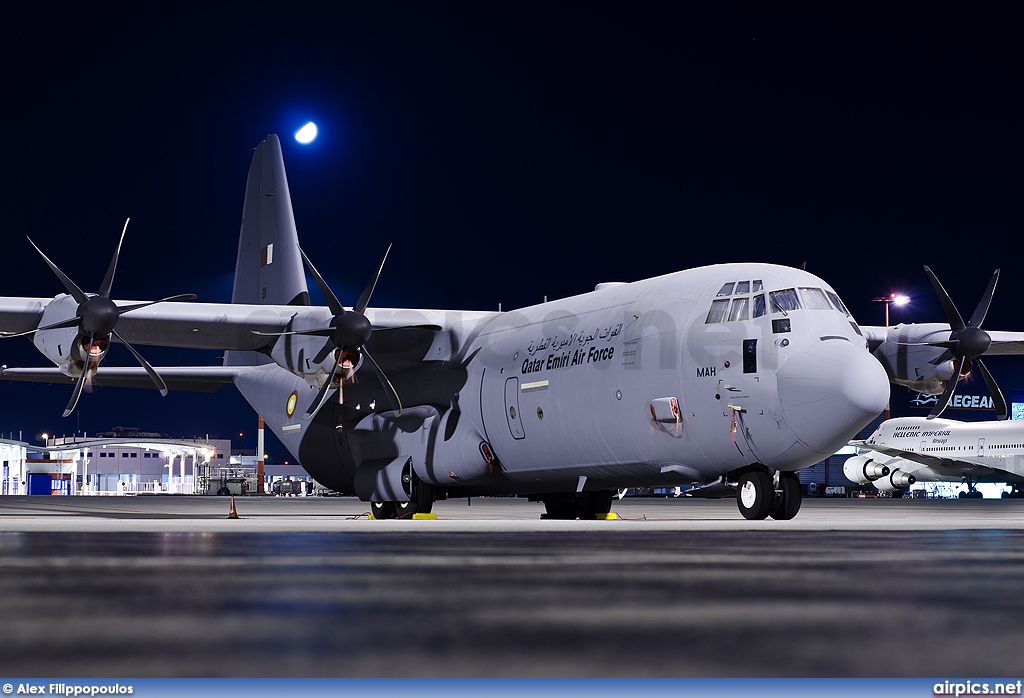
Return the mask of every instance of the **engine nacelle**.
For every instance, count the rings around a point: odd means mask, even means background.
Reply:
[[[843,470],[846,477],[851,481],[858,484],[866,484],[888,475],[891,471],[888,467],[873,460],[873,456],[853,456],[844,463]]]
[[[896,491],[912,485],[916,483],[916,477],[908,473],[898,470],[894,470],[886,476],[878,479],[872,483],[879,491],[888,492]]]
[[[892,382],[906,386],[915,391],[927,394],[941,394],[956,369],[953,359],[936,364],[930,363],[939,358],[946,350],[942,347],[921,346],[921,343],[947,341],[950,335],[949,325],[936,323],[923,323],[910,325],[899,325],[889,328],[887,340],[878,346],[873,352],[886,369]]]

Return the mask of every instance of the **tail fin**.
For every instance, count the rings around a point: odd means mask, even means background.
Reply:
[[[239,241],[232,298],[232,303],[306,306],[310,304],[300,252],[280,142],[276,135],[271,134],[255,149],[248,175]],[[226,352],[223,365],[253,365],[266,362],[267,358],[247,352]]]

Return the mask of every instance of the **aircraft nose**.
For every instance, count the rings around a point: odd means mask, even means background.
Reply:
[[[778,393],[786,422],[799,441],[810,450],[825,456],[831,455],[884,409],[889,397],[889,381],[879,362],[865,350],[841,339],[828,339],[796,352],[785,360],[778,372]]]

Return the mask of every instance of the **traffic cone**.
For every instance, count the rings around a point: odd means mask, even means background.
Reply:
[[[230,499],[230,506],[229,513],[227,519],[238,519],[239,517],[236,510],[233,494]]]

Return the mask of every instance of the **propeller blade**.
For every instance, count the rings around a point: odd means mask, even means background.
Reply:
[[[353,309],[354,312],[362,315],[369,302],[380,274],[392,245],[390,243],[378,268],[361,295]]]
[[[953,331],[958,331],[966,327],[961,316],[944,288],[930,268],[926,264],[924,268],[935,291],[942,305],[948,321]]]
[[[30,243],[36,250],[59,279],[65,287],[69,294],[80,304],[84,303],[88,299],[87,295],[49,259],[31,239],[27,238]]]
[[[334,332],[334,328],[320,328],[316,329],[295,331],[275,332],[265,332],[253,330],[250,333],[261,336],[285,336],[294,335],[317,336],[328,337],[332,336]]]
[[[300,249],[300,253],[309,270],[310,271],[328,306],[334,316],[342,316],[347,312],[330,289],[326,282],[316,269],[305,253]]]
[[[73,412],[78,402],[85,384],[87,375],[89,371],[89,358],[93,344],[93,338],[90,336],[90,341],[85,353],[86,359],[82,371],[76,383],[68,404],[62,416],[66,418]]]
[[[119,254],[122,246],[126,231],[130,218],[126,218],[126,220],[121,235],[110,264],[99,290],[98,295],[108,298],[110,297],[110,291],[116,270]]]
[[[975,310],[968,324],[969,326],[979,328],[984,321],[990,306],[998,280],[1001,271],[997,268],[991,278],[983,296]]]
[[[42,327],[39,327],[28,331],[16,333],[0,333],[0,338],[5,338],[18,337],[27,335],[42,331],[54,329],[60,329],[79,326],[81,318],[77,317]]]
[[[364,346],[361,350],[362,354],[369,360],[375,371],[385,391],[387,398],[392,409],[397,412],[397,416],[401,416],[402,412],[402,407],[401,402],[396,390],[386,375]]]
[[[116,330],[112,331],[113,336],[131,352],[139,364],[144,368],[151,379],[158,389],[162,396],[166,397],[168,393],[168,389],[166,384],[149,362],[118,334]]]
[[[329,339],[314,358],[314,363],[318,364],[323,362],[331,351],[338,347],[337,346],[332,339]],[[340,351],[339,356],[340,358]]]
[[[334,378],[341,360],[341,352],[338,352],[334,363],[332,369],[320,390],[307,410],[306,415],[303,419],[310,419],[318,412],[326,400],[327,394],[332,386]]]
[[[197,298],[196,294],[180,294],[153,301],[118,307],[118,316],[122,315],[126,313],[160,303],[166,302],[187,301],[195,300]]]
[[[966,358],[961,358],[952,377],[948,382],[946,388],[939,398],[935,406],[926,418],[933,419],[939,416],[944,410],[948,404],[955,390],[962,371],[966,362]]]
[[[992,398],[997,415],[997,420],[1007,420],[1009,413],[1005,399],[998,385],[991,374],[983,363],[979,357],[974,363],[980,370],[983,378]]]

